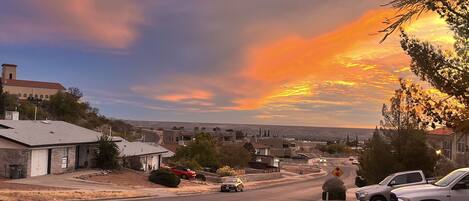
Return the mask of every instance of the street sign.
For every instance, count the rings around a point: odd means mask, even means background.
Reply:
[[[339,177],[343,175],[343,171],[338,167],[337,167],[333,169],[331,173],[333,175],[337,177]]]

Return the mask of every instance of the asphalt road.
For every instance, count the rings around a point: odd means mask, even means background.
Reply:
[[[329,175],[316,178],[313,178],[294,183],[274,185],[270,187],[253,190],[247,190],[243,192],[221,193],[219,192],[206,194],[185,196],[161,198],[145,199],[143,201],[222,201],[298,201],[315,201],[321,199],[322,185],[326,179],[333,176]],[[345,183],[347,188],[354,187],[354,182],[356,167],[351,165],[344,165],[338,160],[331,160],[327,166],[323,167],[323,169],[329,172],[338,165],[344,171],[344,175],[341,176]]]

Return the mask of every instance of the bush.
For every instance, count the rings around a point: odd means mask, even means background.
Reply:
[[[323,185],[322,187],[323,191],[323,200],[325,200],[327,192],[329,194],[328,197],[329,200],[346,200],[346,188],[343,181],[336,177],[335,177],[328,179]]]
[[[98,142],[98,149],[96,155],[97,167],[106,170],[120,169],[120,166],[118,162],[119,154],[119,149],[115,142],[112,141],[112,137],[105,135],[103,135],[99,137]]]
[[[196,175],[195,179],[198,180],[202,181],[206,181],[206,176],[203,174],[196,174]]]
[[[154,183],[160,184],[169,187],[177,187],[180,183],[181,182],[180,178],[169,170],[165,169],[157,169],[159,170],[152,171],[149,177],[149,180]]]
[[[442,159],[438,160],[435,167],[434,176],[438,177],[442,177],[442,176],[446,175],[456,169],[458,169],[457,168],[456,164],[452,161],[445,158],[440,158]]]
[[[232,168],[228,166],[224,166],[224,167],[218,169],[216,173],[221,177],[230,176],[234,176],[236,175],[236,171]]]

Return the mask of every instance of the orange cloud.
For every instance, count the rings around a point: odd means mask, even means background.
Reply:
[[[213,97],[213,95],[211,92],[200,90],[192,90],[194,91],[189,91],[182,93],[178,93],[168,94],[156,96],[156,99],[167,101],[176,102],[184,101],[192,99],[205,100],[207,100]]]
[[[197,76],[189,75],[177,76],[172,78],[173,84],[157,85],[161,90],[146,93],[157,99],[176,102],[196,97],[204,96],[195,94],[197,90],[210,91],[210,95],[204,97],[211,101],[210,107],[217,111],[230,110],[255,110],[263,113],[253,116],[257,119],[275,119],[271,114],[288,116],[291,120],[293,114],[298,115],[298,121],[303,121],[306,117],[303,112],[321,108],[330,115],[331,111],[338,117],[334,120],[340,122],[338,118],[344,118],[345,125],[345,116],[358,113],[375,114],[397,86],[397,81],[401,76],[405,77],[411,75],[407,67],[409,60],[400,48],[397,35],[393,35],[384,44],[379,44],[381,37],[377,32],[385,26],[382,22],[386,17],[394,16],[395,11],[388,9],[378,9],[369,11],[350,23],[345,24],[330,32],[315,36],[308,37],[291,34],[271,41],[253,45],[246,48],[244,64],[238,70],[212,75]],[[313,118],[319,121],[324,115]],[[425,16],[424,18],[433,18],[436,16]],[[430,23],[422,26],[434,26]],[[426,20],[433,23],[435,20]],[[168,91],[177,91],[169,94]]]
[[[14,41],[18,42],[31,41],[56,41],[58,40],[86,42],[86,46],[114,49],[124,49],[130,46],[136,39],[138,35],[137,29],[137,25],[143,22],[143,17],[142,12],[136,1],[114,1],[110,4],[103,2],[91,0],[70,0],[64,1],[57,0],[47,1],[37,1],[29,2],[35,9],[30,20],[22,16],[9,16],[1,23],[7,23],[2,27],[8,27],[2,31],[0,29],[0,40],[8,42]]]

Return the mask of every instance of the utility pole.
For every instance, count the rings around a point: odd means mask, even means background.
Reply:
[[[34,121],[38,120],[37,119],[37,106],[35,106],[34,115]]]

